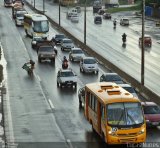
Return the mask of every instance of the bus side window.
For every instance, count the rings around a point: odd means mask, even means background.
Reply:
[[[105,117],[105,108],[102,104],[101,107],[101,116],[103,120]]]

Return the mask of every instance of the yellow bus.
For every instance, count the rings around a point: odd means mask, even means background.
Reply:
[[[86,119],[87,119],[92,126],[93,131],[97,132],[103,139],[107,144],[124,144],[141,143],[145,142],[146,138],[146,122],[144,116],[143,111],[140,100],[138,98],[134,98],[132,94],[122,88],[115,83],[107,82],[96,82],[98,83],[94,83],[86,84],[85,88],[84,111]]]
[[[24,28],[27,36],[30,35],[28,36],[35,37],[40,37],[47,38],[49,35],[49,22],[46,16],[45,15],[37,14],[25,14],[24,17]]]
[[[76,2],[75,0],[61,0],[60,3],[62,6],[72,6],[77,3]]]

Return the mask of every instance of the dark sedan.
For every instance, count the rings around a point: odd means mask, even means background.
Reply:
[[[63,39],[66,38],[64,34],[56,34],[55,37],[52,38],[52,41],[56,43],[54,44],[60,44]]]
[[[124,83],[121,77],[116,73],[104,73],[106,74],[102,74],[102,76],[100,78],[100,82],[104,82],[102,81],[109,82],[114,82],[118,84],[123,84]]]

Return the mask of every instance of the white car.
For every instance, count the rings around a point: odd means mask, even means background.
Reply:
[[[74,61],[79,61],[84,57],[85,57],[83,50],[80,48],[72,48],[69,54],[69,60]]]
[[[98,63],[95,58],[91,57],[85,57],[81,59],[80,62],[80,72],[84,72],[88,73],[95,72],[93,73],[98,74],[99,70],[98,66],[97,62]]]
[[[57,74],[57,86],[61,88],[64,86],[65,87],[69,87],[69,86],[73,87],[74,85],[74,88],[77,88],[77,75],[71,70],[73,69],[60,69]]]
[[[129,26],[129,19],[127,18],[123,18],[121,19],[120,20],[120,25],[127,26]]]
[[[73,10],[69,10],[66,15],[67,19],[70,19],[72,15],[77,15],[78,13],[77,14],[77,9],[71,9]]]
[[[138,98],[138,96],[134,89],[131,85],[127,84],[117,84],[126,90],[130,93],[135,97]]]
[[[62,38],[61,45],[61,50],[64,51],[64,49],[69,49],[69,50],[74,47],[74,45],[71,39],[65,38],[63,40]]]
[[[79,22],[79,18],[78,14],[73,14],[71,17],[71,22],[79,23],[77,22]]]

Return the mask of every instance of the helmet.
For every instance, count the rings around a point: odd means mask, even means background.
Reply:
[[[65,59],[66,59],[66,56],[62,57]]]

